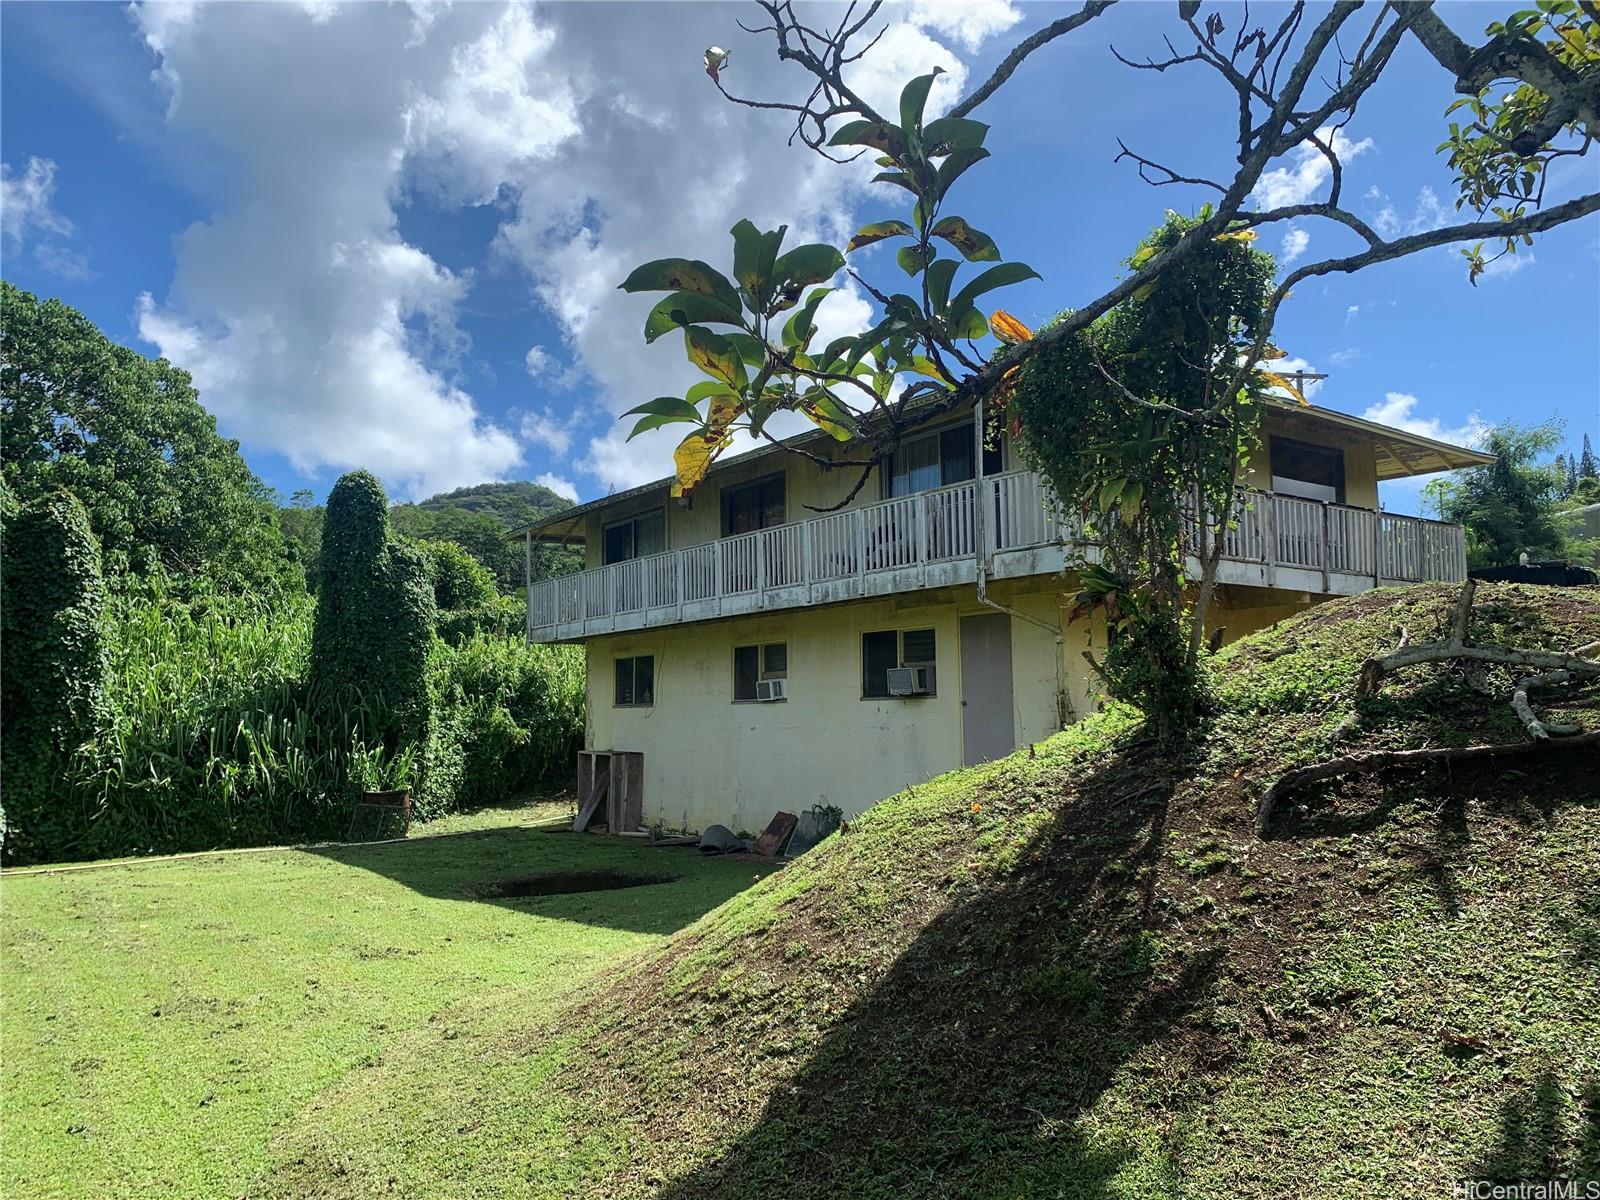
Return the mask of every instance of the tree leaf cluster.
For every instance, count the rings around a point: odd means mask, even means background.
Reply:
[[[215,420],[200,403],[190,376],[163,359],[151,360],[107,339],[84,315],[57,300],[41,300],[7,282],[0,286],[0,435],[5,447],[3,477],[18,501],[25,504],[58,491],[70,491],[84,507],[110,576],[167,574],[177,579],[208,580],[237,591],[269,592],[296,584],[296,571],[278,528],[272,493],[248,470],[235,441],[218,436]]]
[[[832,132],[828,145],[873,154],[880,169],[873,181],[896,185],[912,196],[910,219],[878,219],[860,228],[843,251],[820,243],[782,251],[787,226],[764,232],[747,219],[734,225],[731,278],[704,261],[668,257],[639,266],[620,286],[627,292],[667,291],[645,319],[645,342],[681,329],[687,357],[708,378],[681,396],[657,396],[624,414],[636,418],[630,437],[669,425],[690,425],[675,453],[675,495],[692,492],[741,428],[759,437],[773,412],[797,411],[838,442],[860,442],[866,414],[884,409],[899,379],[914,376],[897,397],[901,406],[925,394],[947,391],[978,364],[956,344],[986,338],[991,328],[978,300],[996,289],[1038,276],[1023,263],[1003,262],[995,240],[962,216],[942,212],[950,187],[971,167],[989,156],[986,124],[957,116],[925,120],[925,108],[937,71],[912,79],[901,92],[898,124],[885,120],[846,121]],[[846,255],[887,241],[903,241],[895,260],[912,282],[910,291],[885,295],[871,289],[882,314],[872,328],[815,346],[817,308],[833,289],[827,283],[846,265]],[[956,284],[963,263],[980,264],[976,274]]]

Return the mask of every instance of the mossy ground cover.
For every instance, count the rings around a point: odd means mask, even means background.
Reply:
[[[571,805],[558,803],[459,814],[420,828],[423,836],[401,844],[242,853],[0,879],[0,1000],[0,1195],[189,1197],[250,1195],[273,1156],[273,1143],[321,1091],[375,1068],[421,1026],[452,1047],[453,1005],[477,1006],[515,995],[520,1015],[553,1011],[559,997],[609,962],[660,940],[768,872],[764,864],[713,861],[613,840],[541,829],[571,816]],[[674,882],[622,890],[518,899],[481,899],[482,885],[511,875],[573,870],[676,875]],[[409,1129],[416,1113],[382,1114],[384,1128]],[[456,1127],[445,1119],[429,1136],[445,1142]]]
[[[382,1060],[321,1093],[277,1139],[260,1192],[279,1195],[792,1197],[1139,1197],[1443,1195],[1458,1178],[1515,1180],[1600,1174],[1600,761],[1591,754],[1341,779],[1296,794],[1265,841],[1251,829],[1255,798],[1285,768],[1360,748],[1452,744],[1521,737],[1504,710],[1505,680],[1422,666],[1358,703],[1353,682],[1363,657],[1441,627],[1454,589],[1384,591],[1319,608],[1231,648],[1218,665],[1221,708],[1202,746],[1181,762],[1160,756],[1125,714],[1106,713],[999,763],[945,776],[884,802],[814,852],[617,970],[594,977],[560,1013],[514,989],[459,1005],[394,1042]],[[1476,637],[1567,648],[1600,637],[1596,592],[1482,588]]]

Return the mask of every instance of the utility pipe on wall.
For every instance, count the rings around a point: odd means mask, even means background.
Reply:
[[[992,599],[987,592],[988,561],[986,527],[987,501],[983,473],[984,451],[984,434],[986,426],[985,403],[981,395],[976,404],[974,431],[975,478],[974,499],[974,542],[976,593],[980,603],[1014,618],[1036,626],[1052,634],[1055,650],[1055,670],[1058,724],[1062,729],[1071,723],[1072,711],[1070,696],[1066,688],[1064,638],[1059,623],[1052,624]]]

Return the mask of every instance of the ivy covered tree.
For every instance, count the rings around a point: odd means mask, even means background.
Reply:
[[[1274,262],[1241,238],[1215,240],[1084,330],[1057,341],[1027,361],[1007,404],[1025,453],[1083,518],[1083,535],[1096,546],[1092,563],[1078,546],[1075,617],[1101,611],[1111,636],[1099,671],[1112,696],[1150,713],[1162,736],[1191,722],[1203,697],[1199,661],[1206,613],[1242,466],[1258,443],[1262,403],[1254,386],[1231,390],[1218,381],[1229,381],[1259,332],[1273,284]],[[1135,267],[1171,249],[1198,222],[1170,214],[1127,261]],[[1270,375],[1261,382],[1289,385]]]
[[[59,492],[5,513],[0,584],[0,705],[5,717],[0,729],[0,774],[4,780],[2,839],[7,860],[32,859],[36,847],[74,845],[83,828],[82,816],[68,807],[75,801],[64,781],[72,776],[66,764],[106,724],[104,693],[108,663],[101,554],[84,508],[71,493]]]
[[[846,505],[909,428],[947,411],[1005,404],[1030,376],[1066,372],[1093,392],[1072,411],[1127,439],[1129,453],[1076,452],[1050,433],[1066,426],[1042,386],[1017,402],[1024,449],[1047,469],[1060,499],[1115,533],[1103,577],[1086,576],[1084,603],[1114,601],[1116,615],[1161,644],[1111,655],[1103,665],[1126,695],[1138,695],[1163,731],[1184,727],[1198,708],[1196,662],[1222,538],[1235,516],[1232,474],[1255,438],[1254,406],[1264,392],[1298,393],[1266,365],[1281,354],[1269,341],[1277,310],[1302,280],[1360,271],[1440,246],[1465,243],[1470,280],[1487,267],[1486,244],[1508,254],[1537,234],[1600,211],[1600,192],[1546,204],[1545,183],[1553,161],[1584,153],[1600,128],[1600,12],[1574,0],[1550,0],[1488,27],[1482,46],[1465,43],[1424,2],[1383,6],[1290,4],[1271,26],[1227,28],[1248,10],[1181,0],[1159,57],[1118,57],[1133,70],[1212,70],[1238,109],[1237,146],[1223,174],[1165,165],[1123,145],[1120,154],[1147,184],[1198,191],[1208,198],[1193,221],[1172,218],[1127,261],[1128,274],[1065,312],[1037,335],[991,304],[995,291],[1036,276],[951,205],[959,180],[988,157],[986,124],[970,116],[1036,52],[1096,20],[1111,3],[1092,0],[1022,39],[986,79],[941,115],[926,111],[938,67],[906,84],[894,113],[881,113],[851,86],[852,71],[876,40],[879,3],[848,5],[829,27],[809,25],[789,0],[757,0],[762,22],[748,32],[773,39],[780,66],[801,72],[804,100],[746,98],[728,90],[729,52],[708,49],[705,73],[731,103],[792,114],[794,140],[837,162],[872,156],[876,182],[908,194],[909,211],[866,223],[843,249],[812,243],[783,252],[785,227],[765,232],[746,220],[734,225],[731,273],[698,259],[668,258],[641,265],[620,285],[628,292],[666,292],[645,319],[646,342],[681,331],[687,356],[707,377],[680,396],[661,396],[632,410],[634,433],[681,423],[674,492],[691,493],[739,430],[765,439],[773,413],[798,412],[847,447],[831,464],[860,470]],[[1446,71],[1472,111],[1441,146],[1470,219],[1415,234],[1386,238],[1343,204],[1342,130],[1409,40]],[[1336,226],[1354,247],[1334,257],[1300,263],[1278,280],[1248,246],[1261,228],[1288,221]],[[1312,202],[1253,208],[1264,174],[1309,151],[1329,163],[1326,195]],[[841,270],[878,305],[871,327],[818,346],[815,315]],[[907,289],[869,276],[851,254],[892,240]],[[1160,327],[1161,314],[1182,313],[1181,328]],[[1224,296],[1204,291],[1224,280]]]
[[[42,301],[6,282],[0,285],[0,436],[5,448],[3,470],[6,483],[23,504],[63,490],[77,496],[104,551],[109,574],[163,572],[181,579],[204,579],[237,590],[271,591],[294,584],[295,572],[278,528],[272,494],[248,469],[234,441],[220,437],[186,372],[110,341],[82,314],[56,300]]]
[[[330,493],[322,532],[318,596],[311,646],[311,674],[323,696],[341,704],[353,692],[374,718],[378,731],[391,749],[423,729],[428,711],[425,673],[436,614],[433,586],[427,562],[419,551],[394,539],[389,531],[387,498],[379,481],[365,470],[342,475]]]

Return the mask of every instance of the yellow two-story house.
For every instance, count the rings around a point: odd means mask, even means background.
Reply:
[[[1105,648],[1093,622],[1067,622],[1068,564],[1080,551],[1074,525],[1008,443],[984,448],[969,414],[934,421],[903,441],[846,508],[830,511],[859,479],[858,468],[830,470],[777,446],[720,461],[687,502],[670,499],[670,478],[569,509],[525,530],[528,540],[583,546],[586,570],[528,585],[527,637],[536,642],[582,642],[587,656],[587,747],[642,754],[642,821],[695,831],[713,823],[754,831],[779,810],[799,813],[819,803],[853,814],[909,785],[1043,738],[1094,709],[1097,688],[1081,651]],[[1485,463],[1489,456],[1325,409],[1284,404],[1269,408],[1263,446],[1242,482],[1247,504],[1222,560],[1213,621],[1230,640],[1324,599],[1389,584],[1466,578],[1462,528],[1379,511],[1379,481]],[[813,456],[835,452],[828,438],[805,436]]]

